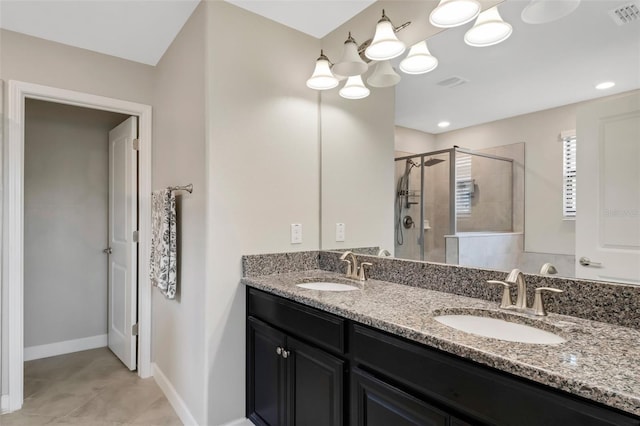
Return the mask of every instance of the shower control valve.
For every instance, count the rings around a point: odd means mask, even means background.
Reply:
[[[415,223],[411,216],[407,215],[403,218],[403,225],[405,229],[409,229],[415,227]]]

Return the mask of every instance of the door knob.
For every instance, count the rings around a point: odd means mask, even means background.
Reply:
[[[112,248],[110,247],[106,248],[102,251],[106,254],[112,254]]]
[[[587,267],[589,266],[594,267],[602,267],[602,263],[596,262],[591,261],[589,258],[585,257],[581,257],[579,260],[580,265]]]

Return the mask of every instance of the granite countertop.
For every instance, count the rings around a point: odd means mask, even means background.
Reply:
[[[243,278],[242,283],[391,333],[477,362],[543,384],[640,416],[640,331],[610,324],[550,313],[542,318],[500,310],[494,302],[371,279],[363,283],[345,279],[343,275],[321,270],[305,271]],[[566,339],[564,343],[548,345],[516,343],[472,335],[446,326],[433,319],[436,315],[472,313],[501,318],[508,316],[518,322],[555,332]],[[349,283],[360,287],[358,291],[332,292],[302,289],[294,285],[298,283],[320,280]]]

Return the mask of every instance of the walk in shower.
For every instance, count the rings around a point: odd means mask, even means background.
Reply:
[[[465,257],[483,255],[477,250],[469,250],[465,248],[471,241],[478,246],[477,238],[489,236],[509,237],[498,243],[511,245],[520,243],[509,239],[514,230],[514,161],[510,158],[455,147],[449,149],[402,157],[395,159],[396,194],[395,201],[395,256],[399,258],[457,264],[479,263],[484,266],[483,262],[467,262]],[[486,253],[489,241],[485,238],[480,244]]]

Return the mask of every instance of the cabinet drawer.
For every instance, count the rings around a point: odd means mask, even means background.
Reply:
[[[636,418],[574,396],[496,371],[469,361],[358,325],[352,325],[351,348],[354,361],[403,386],[413,389],[431,399],[487,424],[530,426],[542,425],[579,425],[583,426],[610,425],[639,425],[640,421]]]
[[[345,354],[345,320],[337,316],[284,299],[249,287],[248,292],[248,315],[256,317],[277,327],[304,341],[310,342],[317,346],[338,354]]]

